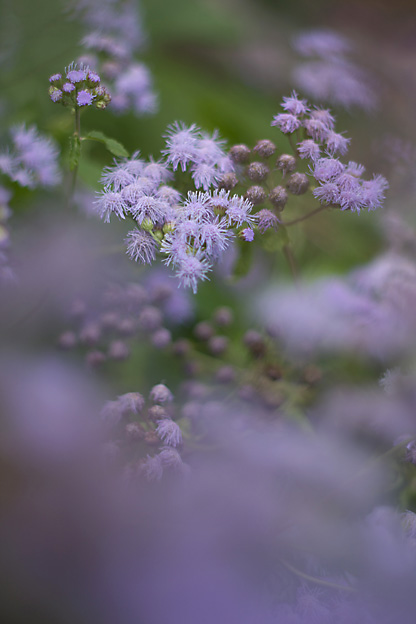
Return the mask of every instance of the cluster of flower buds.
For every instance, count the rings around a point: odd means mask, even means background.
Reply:
[[[157,384],[151,389],[147,407],[145,398],[139,392],[132,392],[119,396],[117,400],[107,402],[101,412],[101,418],[109,428],[110,440],[106,446],[106,450],[111,457],[119,455],[127,459],[126,475],[129,480],[142,477],[150,481],[160,481],[164,473],[174,473],[184,475],[189,467],[183,463],[180,453],[183,443],[182,433],[179,425],[174,419],[173,395],[167,386],[163,384]]]
[[[156,349],[163,349],[169,346],[173,340],[171,330],[176,324],[181,323],[192,315],[192,308],[187,293],[174,287],[164,272],[150,275],[143,285],[138,283],[111,284],[103,292],[98,304],[90,304],[80,299],[74,301],[70,312],[71,326],[58,337],[58,347],[65,351],[81,348],[85,353],[86,363],[92,367],[98,367],[108,361],[124,361],[132,355],[130,343],[134,340],[148,338]]]
[[[94,105],[97,109],[105,109],[111,100],[111,96],[107,89],[101,84],[101,80],[99,75],[88,67],[83,65],[71,64],[65,71],[64,75],[58,73],[53,75],[48,79],[51,84],[49,88],[49,95],[52,101],[61,103],[65,106],[70,106],[74,108],[81,108]]]

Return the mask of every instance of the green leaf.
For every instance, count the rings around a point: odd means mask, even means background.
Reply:
[[[108,151],[117,157],[128,157],[129,154],[123,145],[118,141],[112,138],[108,137],[99,131],[92,131],[83,139],[97,141],[103,143]]]
[[[253,244],[250,242],[242,241],[238,240],[238,247],[239,251],[238,256],[233,268],[232,273],[232,277],[235,279],[243,277],[248,274],[252,264],[253,256]]]
[[[70,137],[69,167],[71,171],[75,169],[78,166],[81,153],[81,143],[80,139],[78,135],[74,135]]]

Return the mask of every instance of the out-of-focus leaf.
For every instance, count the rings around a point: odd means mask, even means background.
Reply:
[[[88,140],[92,140],[100,142],[104,144],[108,151],[117,157],[128,157],[129,154],[123,145],[118,141],[112,138],[108,137],[103,133],[99,131],[90,131],[84,139]]]

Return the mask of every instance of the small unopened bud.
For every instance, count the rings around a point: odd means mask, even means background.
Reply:
[[[138,321],[139,325],[142,330],[149,331],[154,331],[160,327],[163,320],[163,316],[161,311],[157,307],[151,306],[144,307],[139,316]]]
[[[125,336],[130,336],[134,334],[137,328],[137,324],[135,320],[131,318],[127,318],[120,320],[116,327],[117,331],[121,334]]]
[[[287,154],[283,154],[279,156],[276,162],[276,167],[283,172],[283,176],[294,171],[296,167],[296,160],[294,156]]]
[[[263,203],[266,199],[267,196],[265,190],[260,186],[252,186],[247,189],[245,194],[245,198],[249,200],[252,204],[257,205]]]
[[[162,230],[160,229],[156,229],[154,230],[153,231],[153,236],[160,241],[162,241],[164,237],[164,234]]]
[[[273,364],[269,364],[265,369],[265,373],[268,378],[275,381],[281,379],[283,374],[282,369],[278,366]]]
[[[58,343],[58,347],[63,350],[69,350],[75,347],[77,343],[77,339],[75,333],[71,331],[66,331],[59,336]]]
[[[89,352],[88,352],[86,356],[85,360],[88,366],[92,368],[96,368],[100,366],[106,361],[106,357],[104,353],[98,350],[93,350]]]
[[[118,328],[120,321],[120,319],[117,313],[113,312],[106,312],[101,316],[100,320],[100,324],[103,329],[113,329]]]
[[[238,182],[237,176],[233,173],[225,173],[221,178],[218,184],[218,188],[228,190],[230,190],[236,186]]]
[[[226,350],[228,346],[229,342],[228,338],[224,336],[214,336],[209,339],[208,344],[208,348],[213,355],[218,356],[223,354]]]
[[[233,367],[228,365],[222,367],[217,371],[216,376],[215,375],[216,379],[219,383],[232,383],[236,378],[235,372]]]
[[[173,231],[175,227],[175,224],[172,222],[166,222],[163,226],[162,231],[164,235]]]
[[[259,162],[253,162],[247,166],[247,176],[253,181],[258,182],[262,181],[266,179],[270,171],[266,164]]]
[[[296,173],[292,174],[289,179],[286,186],[289,192],[295,195],[301,195],[307,192],[309,185],[309,179],[305,174],[296,172]]]
[[[168,416],[167,412],[166,412],[165,408],[159,405],[152,405],[148,410],[148,417],[151,421],[156,422],[161,419],[163,418],[167,418]]]
[[[147,445],[152,446],[157,446],[160,444],[160,440],[156,433],[157,432],[151,431],[144,433],[144,441]]]
[[[258,357],[263,356],[266,350],[266,345],[263,338],[260,333],[254,330],[248,330],[244,336],[243,341],[246,346],[251,352],[254,355]]]
[[[170,344],[171,340],[171,333],[168,329],[164,328],[160,328],[153,334],[151,340],[154,347],[158,349],[162,349],[166,347]]]
[[[170,390],[163,384],[156,384],[151,390],[150,394],[150,398],[153,403],[162,404],[170,402],[173,400],[173,396]]]
[[[80,341],[85,344],[92,346],[98,342],[101,336],[101,329],[98,323],[93,322],[84,326],[80,333]]]
[[[124,342],[116,340],[111,342],[109,347],[108,354],[109,358],[117,361],[121,361],[127,359],[130,355],[130,350],[128,346]]]
[[[288,194],[286,190],[283,186],[277,186],[271,190],[269,194],[269,199],[275,208],[283,209],[287,202],[288,198]]]
[[[243,144],[238,144],[240,145],[235,145],[229,149],[229,155],[234,162],[241,164],[248,162],[251,154],[250,150],[247,146]]]
[[[233,314],[231,308],[227,307],[220,307],[215,310],[214,315],[214,320],[216,324],[222,327],[229,326],[233,321]]]
[[[206,322],[200,322],[195,326],[194,330],[194,334],[196,338],[200,340],[205,341],[209,340],[213,335],[214,334],[214,330],[212,326],[208,323]]]
[[[185,339],[177,339],[173,345],[172,350],[173,354],[179,357],[183,357],[187,355],[190,351],[191,347],[189,340]]]
[[[137,423],[131,423],[127,424],[125,429],[126,437],[128,440],[133,442],[138,441],[143,439],[145,435],[145,432],[143,428]]]
[[[153,230],[154,224],[150,218],[146,217],[142,222],[141,224],[141,228],[144,230],[149,232]]]
[[[276,150],[276,145],[271,141],[266,139],[264,140],[260,140],[252,150],[257,153],[261,158],[268,158],[274,154]]]

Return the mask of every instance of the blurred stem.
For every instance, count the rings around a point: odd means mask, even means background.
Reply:
[[[67,207],[71,208],[75,191],[76,185],[79,162],[79,159],[81,151],[81,140],[80,117],[80,109],[76,105],[74,113],[74,131],[73,135],[76,140],[79,141],[79,146],[80,151],[70,175],[70,180],[67,201]]]
[[[291,147],[294,153],[296,159],[298,158],[298,154],[296,148],[294,144],[292,135],[288,134],[288,139]]]
[[[283,220],[280,225],[286,226],[290,226],[298,223],[308,219],[322,211],[328,208],[328,206],[324,205],[319,206],[319,207],[305,215],[304,215],[293,220],[284,222]]]
[[[291,247],[289,243],[288,243],[283,246],[283,252],[285,257],[288,264],[294,280],[296,283],[298,280],[298,273],[294,256]]]

